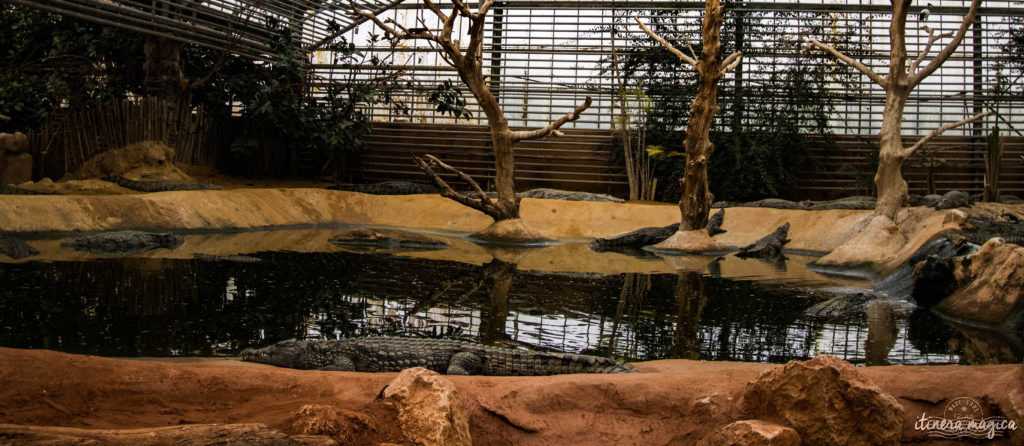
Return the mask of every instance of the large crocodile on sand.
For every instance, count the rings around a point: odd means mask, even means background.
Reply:
[[[337,340],[289,340],[258,349],[246,349],[241,354],[242,360],[290,368],[313,370],[371,372],[394,372],[414,367],[422,367],[441,373],[452,375],[478,375],[529,376],[580,373],[632,373],[634,369],[618,360],[594,356],[563,353],[535,352],[510,348],[486,346],[470,342],[442,339],[394,337],[368,337]]]

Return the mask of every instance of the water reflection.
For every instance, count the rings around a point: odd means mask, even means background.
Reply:
[[[908,313],[890,305],[868,305],[854,317],[842,320],[823,320],[807,316],[806,311],[821,300],[820,291],[717,277],[721,262],[707,258],[677,260],[691,266],[670,274],[636,274],[549,273],[523,269],[510,254],[482,265],[383,255],[272,252],[254,255],[262,262],[245,263],[204,259],[117,259],[0,265],[0,345],[116,356],[229,354],[245,347],[295,337],[345,337],[378,334],[397,334],[467,338],[490,344],[524,344],[535,348],[599,354],[638,360],[672,358],[769,362],[782,362],[827,353],[865,364],[958,363],[1012,363],[1022,361],[1020,337],[953,326],[927,312]]]

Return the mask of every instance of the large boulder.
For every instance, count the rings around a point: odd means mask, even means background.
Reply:
[[[833,356],[824,355],[802,362],[792,361],[784,366],[765,371],[754,381],[748,383],[743,393],[741,406],[745,416],[752,418],[778,422],[794,429],[805,444],[898,444],[904,420],[904,411],[895,398],[885,393],[866,379],[849,363]]]
[[[291,418],[288,423],[291,430],[305,435],[317,435],[330,437],[339,441],[343,444],[349,444],[360,431],[369,430],[372,421],[366,415],[354,412],[340,410],[332,406],[316,404],[308,404],[301,407]]]
[[[700,442],[700,446],[797,446],[801,444],[800,436],[791,428],[758,420],[742,420],[728,424]]]
[[[61,181],[104,178],[113,175],[117,175],[132,180],[159,180],[192,181],[189,176],[174,166],[175,151],[160,141],[144,141],[120,148],[109,150],[92,157],[76,170],[64,176]]]
[[[409,442],[421,445],[471,445],[468,416],[460,401],[459,393],[453,383],[440,374],[420,367],[403,370],[382,392],[383,401],[385,405],[396,410],[398,414],[398,422],[403,433]]]
[[[18,184],[32,180],[33,156],[28,153],[13,153],[0,151],[0,184]]]
[[[944,313],[972,321],[1015,328],[1024,325],[1024,247],[1006,243],[1002,238],[993,238],[987,242],[974,254],[956,262],[953,268],[953,274],[957,284],[957,290],[941,301],[936,308]]]

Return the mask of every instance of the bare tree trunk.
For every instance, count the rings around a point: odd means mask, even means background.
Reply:
[[[898,212],[908,198],[908,186],[901,173],[902,164],[910,154],[905,153],[901,135],[901,127],[904,108],[909,95],[909,90],[897,91],[888,89],[882,125],[879,135],[879,160],[878,167],[874,180],[877,196],[875,214],[886,216],[895,221]]]
[[[182,90],[182,82],[184,78],[181,66],[180,50],[181,46],[180,42],[158,36],[148,36],[144,43],[145,62],[143,67],[145,76],[143,86],[144,93],[148,96],[152,96],[165,100],[168,108],[167,132],[168,140],[163,142],[173,148],[177,142],[179,115],[183,105]]]
[[[686,163],[683,177],[680,181],[682,188],[682,196],[680,200],[681,220],[680,231],[700,230],[706,227],[713,198],[708,185],[707,165],[714,147],[709,138],[710,128],[715,115],[719,110],[717,103],[717,86],[722,77],[722,55],[720,37],[720,30],[723,20],[723,8],[719,7],[719,0],[707,0],[702,29],[702,52],[697,68],[700,81],[696,95],[690,109],[690,116],[687,126],[684,148],[686,153]]]
[[[636,19],[646,33],[696,69],[700,79],[696,96],[691,105],[684,146],[687,158],[683,176],[680,180],[682,195],[680,200],[681,222],[679,232],[699,231],[706,227],[713,198],[709,189],[707,170],[708,162],[714,147],[710,140],[709,133],[715,115],[719,110],[717,103],[717,85],[726,73],[739,65],[742,53],[738,51],[733,53],[723,62],[720,38],[720,31],[724,15],[724,7],[719,0],[707,0],[702,26],[702,51],[699,60],[694,57],[689,57],[647,27],[637,17]]]

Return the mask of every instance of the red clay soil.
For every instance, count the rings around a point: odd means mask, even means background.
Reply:
[[[352,422],[353,430],[334,437],[344,443],[361,444],[402,441],[391,414],[375,397],[393,377],[393,373],[374,374],[291,370],[227,360],[182,363],[115,359],[65,354],[49,351],[0,348],[0,423],[102,429],[125,429],[201,423],[262,423],[288,434],[299,434],[293,418],[307,403],[334,407],[350,419],[370,420],[365,427]],[[547,377],[450,377],[461,393],[469,413],[473,444],[690,444],[742,416],[738,412],[738,399],[746,383],[774,365],[668,360],[634,364],[641,374],[605,375],[567,375]],[[914,422],[923,412],[940,415],[948,401],[958,397],[972,397],[992,414],[1019,419],[1024,376],[1023,365],[989,366],[897,366],[858,368],[867,378],[900,401],[906,412],[903,442],[929,443],[928,437],[914,430]],[[1012,444],[1006,438],[985,444]]]

